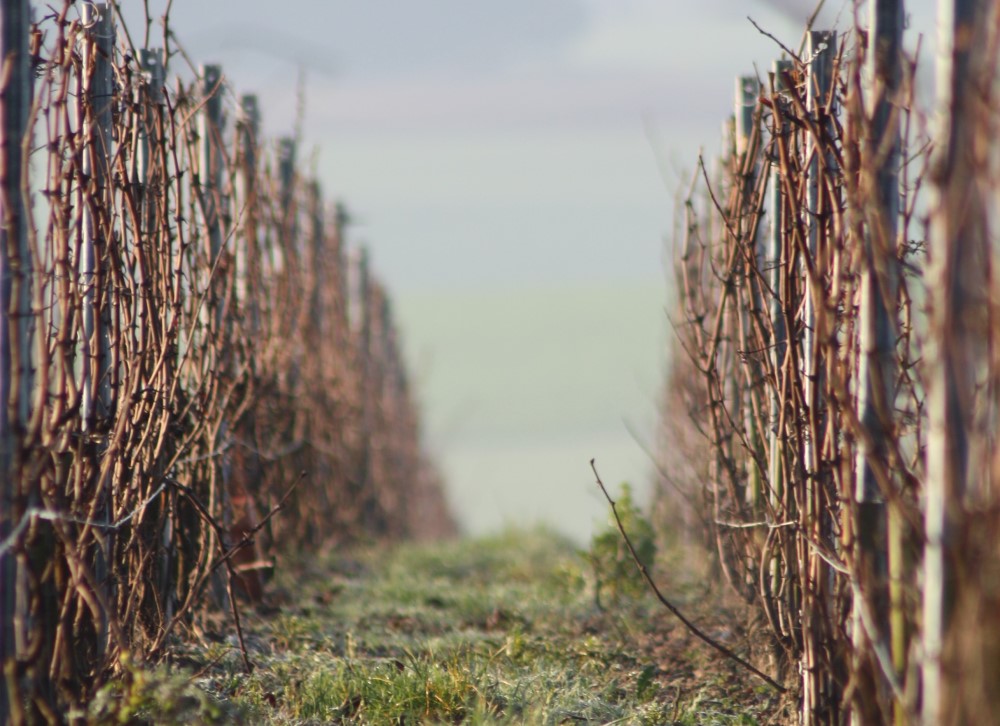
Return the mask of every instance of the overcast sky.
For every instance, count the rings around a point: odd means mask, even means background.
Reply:
[[[306,150],[318,148],[318,172],[328,191],[345,199],[363,223],[357,233],[371,242],[377,264],[393,289],[607,278],[659,280],[660,237],[669,230],[671,196],[703,147],[713,153],[732,103],[734,76],[767,71],[779,48],[750,25],[748,14],[788,45],[798,48],[803,24],[814,3],[795,0],[478,0],[289,0],[279,3],[256,0],[174,0],[171,25],[195,62],[221,62],[235,92],[256,92],[262,99],[265,130],[273,136],[292,132],[299,72],[304,73]],[[850,23],[849,2],[827,2],[821,25]],[[932,27],[931,0],[911,3],[912,24],[923,31]],[[129,3],[130,32],[137,39],[143,36],[139,3]],[[164,0],[152,1],[153,16],[163,11]]]
[[[592,455],[608,463],[607,479],[647,480],[650,465],[624,426],[628,421],[644,439],[650,436],[667,347],[664,239],[670,234],[673,197],[701,150],[717,154],[724,120],[732,111],[735,76],[767,71],[780,49],[751,26],[747,15],[796,50],[813,3],[788,0],[349,0],[263,2],[259,0],[174,0],[172,25],[194,62],[221,63],[235,93],[258,93],[267,135],[290,134],[296,117],[298,78],[305,78],[304,153],[316,148],[315,168],[328,194],[345,200],[359,221],[351,239],[370,244],[375,266],[394,293],[425,406],[430,444],[443,463],[457,506],[470,531],[486,531],[506,521],[541,519],[579,536],[604,508],[591,490],[586,463]],[[933,1],[911,2],[911,36],[933,30]],[[818,27],[850,24],[849,3],[829,2]],[[128,3],[132,37],[142,38],[141,3]],[[154,14],[162,13],[163,0],[152,0]]]

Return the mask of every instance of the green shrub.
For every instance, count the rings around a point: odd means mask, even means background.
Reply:
[[[627,599],[636,600],[645,593],[647,587],[616,524],[612,513],[606,529],[593,535],[589,550],[585,555],[590,564],[594,582],[595,604],[603,609],[602,595],[607,595],[608,605],[618,605]],[[651,567],[657,552],[657,547],[653,527],[633,502],[631,486],[626,482],[621,485],[621,491],[615,503],[619,518],[635,549],[637,556],[644,565]]]

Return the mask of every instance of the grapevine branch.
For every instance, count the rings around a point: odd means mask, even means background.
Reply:
[[[629,551],[631,557],[643,578],[662,605],[681,621],[686,628],[697,637],[729,659],[733,661],[760,678],[773,688],[782,693],[786,693],[788,689],[755,667],[728,648],[702,631],[687,618],[662,593],[651,576],[647,568],[638,556],[618,514],[615,501],[611,497],[596,468],[595,459],[591,459],[590,464],[595,476],[597,483],[610,506],[618,529]]]

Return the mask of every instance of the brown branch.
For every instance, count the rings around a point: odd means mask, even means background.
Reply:
[[[595,459],[591,459],[590,464],[595,476],[597,483],[610,506],[619,531],[630,553],[632,559],[646,583],[664,607],[683,623],[686,628],[694,635],[729,659],[733,661],[760,678],[773,688],[782,693],[787,693],[787,688],[777,682],[731,650],[702,631],[683,615],[679,609],[666,599],[652,578],[647,568],[638,556],[620,518],[616,508],[616,503],[610,496],[596,468]]]
[[[233,555],[241,549],[252,544],[255,536],[270,521],[273,516],[283,509],[288,499],[308,473],[303,471],[278,502],[261,520],[261,521],[244,535],[240,542],[230,546],[208,571],[205,576],[210,575],[224,562],[228,563]]]
[[[227,593],[236,629],[242,657],[246,673],[252,673],[253,669],[245,643],[239,611],[232,584],[233,580],[237,575],[232,565],[230,557],[239,547],[223,552],[223,556],[220,561],[226,564],[228,577],[226,581]],[[224,547],[225,536],[224,529],[212,516],[191,489],[177,482],[168,479],[176,489],[182,493],[192,504],[204,520],[215,530],[219,543],[220,549]],[[202,581],[214,571],[215,566],[203,576]]]
[[[761,34],[775,42],[779,47],[793,59],[800,64],[802,63],[801,59],[798,54],[797,54],[784,44],[775,36],[771,33],[763,29],[758,23],[754,21],[752,17],[748,15],[747,18],[749,21]]]
[[[245,534],[241,541],[223,550],[221,557],[205,573],[199,581],[203,581],[218,569],[220,565],[225,564],[227,569],[227,591],[240,645],[242,656],[247,673],[252,672],[253,668],[245,645],[240,615],[232,587],[232,581],[237,575],[231,561],[233,555],[253,542],[254,535],[262,529],[278,511],[282,509],[291,495],[306,476],[306,472],[300,472],[299,476],[288,489],[279,501],[255,527]],[[208,511],[191,489],[171,479],[166,480],[188,499],[207,523],[214,529],[220,542],[220,549],[223,545],[225,532],[223,528]]]

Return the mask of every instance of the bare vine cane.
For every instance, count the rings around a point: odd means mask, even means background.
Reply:
[[[640,560],[626,531],[617,511],[616,502],[612,499],[603,482],[596,468],[595,459],[591,459],[590,464],[595,476],[597,483],[610,506],[618,529],[640,574],[662,605],[674,615],[694,635],[726,657],[763,680],[770,686],[781,693],[786,693],[788,689],[755,667],[728,648],[702,631],[696,626],[675,606],[664,596],[652,578],[645,564]]]
[[[232,556],[241,549],[253,543],[253,537],[270,521],[273,516],[283,509],[289,498],[307,474],[303,470],[279,501],[255,527],[245,534],[240,542],[224,547],[225,531],[191,489],[170,478],[165,481],[175,488],[188,499],[207,523],[215,530],[221,552],[220,557],[200,578],[198,586],[222,565],[227,567],[226,587],[246,673],[252,673],[254,667],[249,657],[245,642],[239,610],[232,586],[232,582],[237,576],[231,560]],[[169,632],[169,626],[164,632]]]

